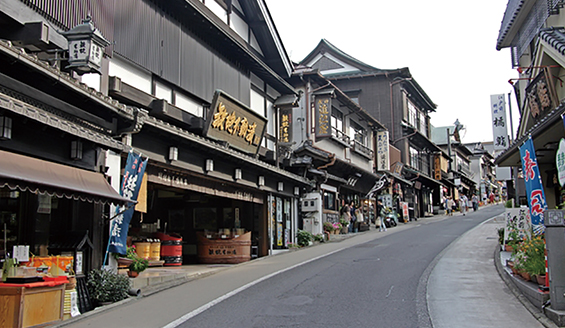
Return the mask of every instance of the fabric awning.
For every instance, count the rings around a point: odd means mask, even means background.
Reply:
[[[0,150],[0,187],[7,187],[13,190],[28,191],[35,193],[45,194],[58,197],[100,203],[107,203],[122,204],[132,202],[121,195],[113,189],[102,174],[59,164]]]

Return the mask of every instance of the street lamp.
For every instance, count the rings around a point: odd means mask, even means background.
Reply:
[[[89,15],[83,22],[66,32],[62,33],[68,41],[68,57],[69,65],[65,68],[74,70],[80,75],[87,73],[100,73],[104,48],[110,44],[93,24]]]

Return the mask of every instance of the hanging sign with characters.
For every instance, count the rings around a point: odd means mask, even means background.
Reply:
[[[319,139],[331,137],[332,133],[330,120],[331,116],[332,99],[330,93],[325,95],[317,95],[315,99],[315,136],[317,140]]]
[[[526,88],[526,94],[530,115],[537,121],[543,117],[543,113],[551,110],[556,107],[558,102],[551,75],[548,68],[544,68],[532,81]]]
[[[259,149],[265,130],[267,119],[264,117],[254,112],[246,106],[220,90],[216,90],[207,119],[207,123],[204,131],[204,135],[214,140],[225,141],[233,148],[249,154],[256,154]]]
[[[508,134],[507,130],[506,117],[506,106],[505,101],[504,94],[499,94],[497,95],[491,95],[492,124],[493,130],[493,145],[495,150],[502,150],[506,149],[509,145]]]
[[[390,170],[389,142],[389,131],[377,131],[377,171],[386,171]]]
[[[522,164],[522,168],[526,187],[526,191],[530,213],[531,221],[534,235],[539,235],[543,234],[545,230],[543,213],[547,209],[547,205],[542,184],[533,142],[530,136],[520,148],[520,153]]]

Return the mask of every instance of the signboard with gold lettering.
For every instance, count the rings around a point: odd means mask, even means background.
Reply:
[[[282,109],[280,110],[279,129],[279,141],[283,143],[290,143],[292,140],[292,109]]]
[[[208,137],[215,140],[226,141],[233,148],[249,154],[256,154],[259,149],[265,130],[267,119],[257,114],[237,100],[220,90],[216,90],[208,116],[204,132],[204,136]]]
[[[332,107],[331,95],[318,95],[315,99],[315,135],[316,139],[326,138],[331,137],[332,134],[330,118],[331,120],[331,105]]]
[[[558,104],[558,100],[556,94],[551,73],[549,72],[548,68],[544,68],[532,81],[526,88],[526,95],[528,103],[528,107],[531,115],[536,121],[545,116],[544,113],[555,108]]]
[[[441,154],[434,154],[434,179],[441,181],[442,176],[441,171],[441,161],[442,157]]]

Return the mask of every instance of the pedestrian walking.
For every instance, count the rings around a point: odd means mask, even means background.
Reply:
[[[351,215],[350,208],[349,204],[346,203],[342,208],[341,210],[341,214],[342,218],[346,221],[348,225],[347,226],[348,231],[351,232],[351,230],[350,230],[352,225],[351,222]]]
[[[467,198],[463,193],[460,198],[460,210],[464,217],[466,215],[467,209]]]
[[[349,232],[354,232],[354,227],[356,224],[355,207],[354,202],[351,202],[350,206],[350,221]]]
[[[385,216],[384,210],[384,207],[381,200],[378,200],[377,205],[377,211],[379,223],[379,230],[380,232],[384,231],[388,231],[387,230],[384,220]]]
[[[448,216],[452,216],[453,206],[455,205],[453,200],[451,196],[448,196],[447,201],[447,210]]]
[[[476,211],[478,210],[479,202],[477,194],[474,194],[472,198],[472,202],[473,210]]]

